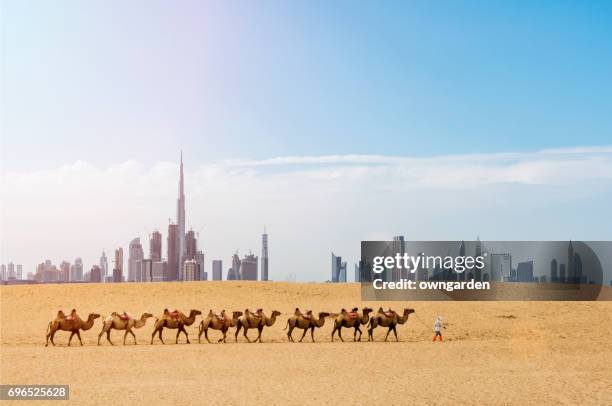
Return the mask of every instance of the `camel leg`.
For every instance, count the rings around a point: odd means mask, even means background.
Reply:
[[[259,326],[258,329],[258,336],[255,341],[256,343],[258,340],[260,344],[261,342],[261,336],[263,328],[263,326]]]
[[[399,341],[398,338],[396,330],[396,326],[394,324],[393,329],[393,330],[396,340],[397,343]]]
[[[313,343],[315,342],[314,335],[314,331],[315,327],[313,326],[310,328],[311,332],[311,338]]]
[[[226,336],[228,329],[229,328],[224,328],[221,330],[223,335],[222,339],[221,339],[217,342],[221,342],[226,343]]]
[[[344,342],[344,341],[341,335],[341,326],[339,326],[338,329],[338,335],[342,342]]]
[[[55,347],[55,345],[53,342],[53,336],[55,332],[55,331],[52,326],[52,325],[51,321],[48,326],[48,332],[46,336],[46,342],[45,347],[47,347],[49,342],[49,340],[50,338],[52,343]]]
[[[54,340],[54,336],[57,331],[57,329],[50,332],[50,340],[53,346],[55,346]]]
[[[80,331],[78,330],[77,329],[76,334],[79,340],[81,346],[83,346],[83,345],[80,335]]]
[[[332,331],[331,340],[332,343],[334,340],[334,335],[337,329],[336,325],[334,325],[334,327]]]
[[[208,329],[205,329],[204,331],[205,337],[208,343],[211,343],[208,337]]]
[[[247,334],[247,330],[248,330],[246,326],[245,325],[243,332],[244,337],[245,337],[250,344],[251,340],[248,338]]]
[[[198,337],[198,343],[201,343],[201,336],[203,332],[203,322],[201,322],[199,326]]]
[[[236,327],[235,338],[235,342],[237,342],[237,337],[241,328],[241,324],[239,322]]]
[[[301,342],[302,342],[308,330],[308,328],[306,328],[306,330],[305,328],[302,336],[300,340],[298,341]]]
[[[99,333],[97,345],[99,346],[100,344],[100,339],[101,337],[104,333],[104,327],[103,327],[100,333]]]
[[[106,336],[107,340],[112,345],[114,345],[110,338],[110,329],[111,331],[110,327],[106,332]]]
[[[294,328],[294,327],[289,324],[289,328],[287,333],[288,339],[290,342],[294,342],[293,338],[292,337],[292,332]]]
[[[73,331],[72,330],[69,338],[68,345],[69,347],[71,344],[72,337],[75,335],[75,332]]]
[[[178,340],[180,332],[181,332],[180,327],[177,330],[176,338],[176,342],[174,343],[178,344]]]
[[[154,337],[157,331],[157,329],[154,329],[153,334],[152,332],[151,344],[150,342],[151,346],[153,343]]]
[[[385,341],[386,343],[388,338],[390,331],[391,333],[392,328],[393,327],[389,327],[385,337]]]
[[[137,345],[137,342],[135,334],[133,331],[133,330],[130,329],[129,331],[132,336],[133,336],[134,340],[134,344]]]
[[[128,332],[127,328],[124,333],[123,341],[123,345],[127,344],[126,343],[126,339]]]
[[[186,340],[187,344],[191,344],[190,343],[188,336],[188,333],[185,328],[186,327],[182,326],[182,331],[185,335],[186,336]]]

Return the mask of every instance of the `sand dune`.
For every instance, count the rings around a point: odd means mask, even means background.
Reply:
[[[389,305],[381,302],[361,302],[359,285],[224,282],[194,283],[1,286],[0,381],[4,384],[71,384],[71,399],[83,404],[255,404],[302,404],[325,403],[350,404],[421,404],[607,404],[612,397],[610,366],[612,362],[612,302],[391,302],[396,311],[408,306],[417,310],[406,325],[398,327],[400,342],[381,343],[386,329],[376,329],[376,343],[352,343],[352,333],[345,331],[346,343],[330,342],[331,320],[315,332],[318,343],[288,343],[283,327],[294,308],[336,312],[344,307]],[[193,344],[174,344],[175,331],[165,331],[166,345],[149,345],[154,322],[136,331],[139,345],[121,345],[123,332],[113,332],[114,348],[105,342],[100,347],[95,344],[102,324],[98,319],[93,328],[82,334],[84,347],[65,347],[69,333],[59,332],[56,338],[57,347],[44,348],[45,328],[60,308],[69,311],[74,306],[84,318],[89,311],[104,315],[124,310],[138,315],[146,311],[159,315],[164,308],[187,310],[194,308],[207,312],[209,308],[233,310],[261,307],[268,313],[277,309],[283,314],[274,326],[264,329],[263,344],[248,344],[240,335],[238,344],[233,342],[233,330],[228,344],[197,344],[197,322],[188,329]],[[448,323],[444,343],[431,343],[433,319],[440,313]],[[218,331],[211,331],[211,340],[222,336]],[[294,337],[299,338],[302,330],[295,330]]]

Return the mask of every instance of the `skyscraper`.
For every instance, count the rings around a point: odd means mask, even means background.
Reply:
[[[232,265],[230,269],[228,271],[227,280],[239,280],[240,278],[240,270],[241,262],[237,251],[232,257]]]
[[[6,274],[6,265],[2,264],[1,266],[0,264],[0,280],[5,280],[7,279]]]
[[[199,276],[199,280],[204,281],[208,280],[208,275],[206,271],[205,270],[205,256],[203,252],[201,251],[197,251],[195,255],[195,260],[197,264],[197,272]]]
[[[63,282],[68,282],[70,279],[70,265],[71,264],[66,261],[62,261],[60,265],[60,273],[59,280]]]
[[[100,258],[100,265],[99,263],[101,278],[101,282],[106,282],[106,279],[108,275],[108,260],[104,250],[103,252],[102,250],[102,254]]]
[[[197,241],[194,230],[190,230],[186,233],[185,240],[185,255],[182,260],[192,260],[196,259],[197,249]]]
[[[140,242],[140,238],[137,237],[132,240],[129,245],[128,270],[128,282],[136,281],[137,277],[136,273],[137,269],[136,263],[144,258],[144,252],[142,246]]]
[[[23,269],[22,264],[17,264],[16,267],[17,278],[18,280],[22,280],[23,278]]]
[[[335,283],[339,282],[340,272],[340,271],[342,267],[342,257],[338,256],[336,256],[332,251],[331,256],[331,261],[332,259],[331,268],[331,282]]]
[[[162,254],[162,235],[158,230],[154,230],[150,238],[150,259],[154,262],[160,262],[162,257],[161,252]]]
[[[262,235],[262,245],[261,268],[261,281],[269,281],[268,270],[269,261],[268,254],[268,235],[266,231],[264,227],[264,232]]]
[[[93,265],[90,272],[90,282],[97,283],[101,282],[101,268],[97,265]]]
[[[568,249],[568,253],[566,271],[566,279],[567,283],[576,283],[575,279],[574,260],[574,250],[573,246],[572,241],[569,241]]]
[[[123,280],[123,249],[124,248],[120,247],[115,250],[115,263],[113,271],[113,282],[122,282]]]
[[[250,280],[254,281],[258,280],[258,264],[257,257],[252,254],[248,254],[241,260],[240,271],[240,280]]]
[[[550,264],[550,281],[551,283],[555,283],[559,282],[558,271],[558,267],[556,259],[552,259],[551,263]]]
[[[167,281],[177,281],[179,274],[179,239],[177,235],[178,231],[178,224],[169,224],[168,228],[167,247],[167,254],[168,270]]]
[[[81,257],[76,257],[74,263],[71,267],[70,277],[70,281],[82,281],[83,279],[83,263]]]
[[[212,263],[212,279],[215,280],[222,280],[222,260],[213,260]]]
[[[185,205],[184,182],[182,152],[181,150],[180,161],[180,167],[179,190],[177,204],[177,226],[178,230],[176,231],[177,243],[176,249],[177,253],[178,268],[180,272],[175,279],[184,280],[184,275],[182,275],[182,264],[186,255],[185,238]],[[170,256],[168,256],[168,261],[170,264]]]
[[[405,244],[405,240],[404,236],[401,235],[393,237],[393,254],[399,254],[402,256],[406,251]],[[391,281],[398,281],[401,279],[406,279],[408,276],[408,270],[402,269],[393,268],[391,275]]]

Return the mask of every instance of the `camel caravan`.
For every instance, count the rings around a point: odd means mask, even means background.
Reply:
[[[262,333],[265,327],[272,327],[282,312],[273,310],[268,317],[261,308],[256,310],[234,311],[230,314],[223,310],[218,313],[210,310],[205,317],[200,310],[191,309],[188,315],[177,310],[171,311],[164,309],[163,313],[155,319],[150,343],[153,344],[157,334],[160,343],[165,344],[162,334],[164,329],[176,330],[175,344],[178,344],[181,332],[185,335],[186,344],[190,343],[186,327],[193,326],[198,316],[202,316],[198,329],[198,344],[203,334],[207,342],[211,343],[207,333],[209,329],[220,331],[223,337],[217,341],[225,343],[230,328],[235,328],[234,337],[236,343],[241,329],[247,342],[262,342]],[[284,328],[289,342],[295,342],[292,335],[296,328],[304,331],[298,342],[303,341],[309,329],[311,341],[315,342],[314,330],[323,327],[328,317],[333,325],[331,336],[332,343],[337,332],[339,340],[343,341],[342,328],[353,329],[353,341],[361,341],[362,332],[361,327],[367,325],[368,341],[374,341],[373,332],[378,326],[387,328],[385,339],[386,342],[390,333],[394,332],[395,340],[399,342],[396,327],[405,324],[410,316],[416,310],[407,308],[400,314],[391,309],[385,310],[381,307],[374,313],[372,308],[364,307],[360,310],[356,307],[349,311],[343,309],[338,313],[321,312],[314,314],[311,309],[302,313],[298,307],[288,319]],[[88,331],[93,327],[95,319],[100,318],[100,314],[90,313],[86,320],[81,319],[74,308],[68,316],[61,309],[55,318],[47,324],[46,347],[50,343],[55,347],[54,336],[58,330],[71,332],[68,342],[69,347],[75,334],[79,340],[79,344],[83,345],[79,331]],[[112,346],[111,330],[124,331],[123,340],[124,346],[129,333],[133,338],[134,344],[138,344],[134,331],[145,326],[148,319],[153,318],[153,314],[145,312],[138,318],[124,311],[112,313],[103,320],[102,328],[98,336],[97,344],[101,346],[101,338],[106,334],[106,339]],[[246,333],[251,329],[257,330],[257,337],[252,341]]]

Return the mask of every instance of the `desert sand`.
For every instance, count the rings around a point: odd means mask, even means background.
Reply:
[[[552,404],[609,404],[612,397],[612,302],[361,302],[359,285],[353,284],[313,284],[244,282],[196,282],[190,283],[33,285],[0,287],[0,332],[1,384],[70,384],[71,401],[94,405],[123,404],[317,404]],[[150,346],[154,318],[136,332],[139,345],[122,345],[123,332],[112,332],[113,346],[102,340],[102,346],[95,345],[103,322],[98,318],[91,330],[82,333],[83,348],[73,339],[73,347],[66,347],[69,333],[57,332],[55,347],[44,348],[46,324],[62,309],[67,312],[74,307],[84,319],[90,311],[105,316],[114,311],[126,311],[139,315],[146,311],[159,316],[164,308],[188,311],[193,307],[206,313],[211,309],[239,310],[261,307],[269,314],[275,309],[283,313],[276,324],[263,332],[263,343],[248,344],[240,334],[238,343],[234,343],[233,328],[227,344],[215,343],[222,333],[210,330],[209,335],[214,344],[197,344],[197,327],[201,317],[188,330],[193,344],[174,344],[175,330],[165,330],[163,346],[158,340]],[[314,332],[317,343],[312,344],[308,334],[303,343],[288,343],[283,327],[296,306],[315,311],[337,312],[342,308],[390,306],[399,311],[408,306],[416,310],[407,323],[398,327],[400,342],[381,342],[386,329],[379,328],[375,333],[376,342],[352,342],[352,331],[344,330],[345,342],[330,342],[332,320]],[[447,324],[443,343],[431,342],[434,317],[441,314]],[[299,339],[302,330],[295,330],[293,338]],[[249,336],[254,339],[257,331],[251,330]],[[67,402],[53,401],[52,406]],[[365,326],[363,339],[368,340]]]

